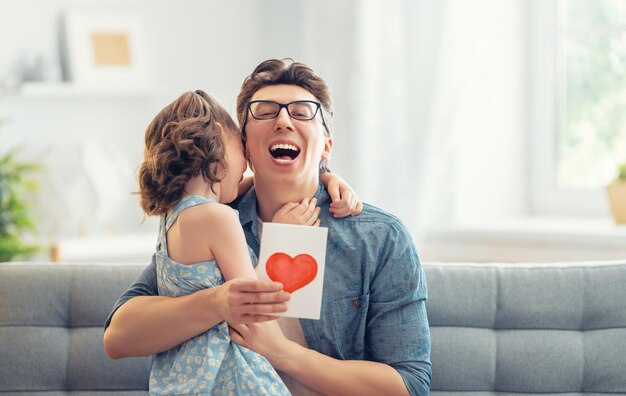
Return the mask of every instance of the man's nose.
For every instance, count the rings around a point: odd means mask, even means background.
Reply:
[[[288,113],[287,108],[281,108],[275,120],[275,126],[277,130],[284,129],[293,130],[293,125],[292,120],[289,114]]]

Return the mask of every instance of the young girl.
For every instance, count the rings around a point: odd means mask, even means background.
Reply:
[[[221,284],[236,277],[256,278],[249,250],[235,210],[225,205],[237,197],[243,174],[247,166],[239,130],[227,112],[212,98],[203,91],[185,93],[161,111],[148,126],[145,137],[144,161],[139,169],[139,190],[141,205],[146,215],[160,215],[161,219],[156,258],[158,290],[160,295],[179,296]],[[263,356],[230,341],[227,322],[223,321],[207,331],[167,351],[158,353],[154,360],[149,382],[150,394],[223,394],[290,394],[276,372]],[[287,204],[279,211],[272,221],[317,225],[319,211],[314,199],[297,204]],[[360,203],[353,198],[337,199],[334,214],[348,215],[360,212]],[[325,174],[326,184],[333,183],[335,191],[348,191],[348,186],[339,179]]]

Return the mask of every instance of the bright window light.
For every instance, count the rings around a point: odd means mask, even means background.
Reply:
[[[556,129],[557,133],[556,148],[557,163],[556,176],[558,187],[569,189],[595,189],[603,187],[615,176],[618,163],[626,162],[626,0],[558,0],[557,4],[556,57]]]

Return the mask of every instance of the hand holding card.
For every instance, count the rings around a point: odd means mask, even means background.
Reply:
[[[292,294],[288,310],[278,316],[319,319],[320,315],[328,228],[284,224],[264,223],[262,231],[260,255],[256,271],[260,279],[270,279],[282,283],[284,290]]]

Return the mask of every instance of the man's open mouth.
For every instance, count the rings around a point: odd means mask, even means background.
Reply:
[[[294,160],[298,156],[300,152],[299,148],[293,145],[289,144],[275,144],[270,147],[269,151],[272,156],[276,159],[283,160]]]

